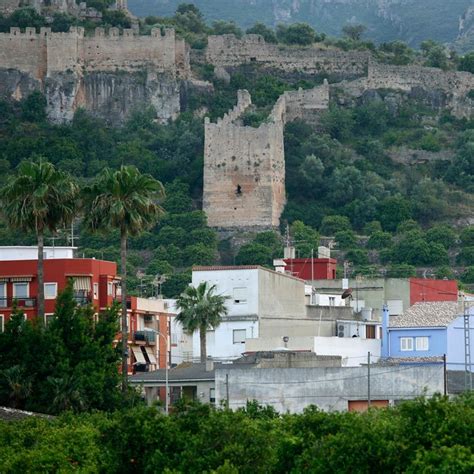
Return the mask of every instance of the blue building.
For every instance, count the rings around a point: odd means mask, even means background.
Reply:
[[[406,310],[399,316],[389,316],[388,311],[384,311],[383,322],[382,357],[407,358],[441,357],[446,353],[448,368],[452,370],[464,370],[465,361],[464,350],[464,322],[462,314],[462,307],[456,302],[425,302],[417,303]],[[471,340],[474,345],[474,308],[470,308],[471,320]]]

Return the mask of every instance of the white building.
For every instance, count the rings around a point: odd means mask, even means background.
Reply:
[[[283,334],[287,328],[298,324],[298,320],[306,318],[305,309],[305,285],[303,280],[258,266],[237,266],[223,267],[215,266],[213,267],[194,267],[192,277],[192,284],[196,286],[205,281],[212,285],[216,285],[216,292],[228,298],[226,304],[228,313],[221,324],[214,330],[207,333],[207,355],[216,359],[233,359],[239,357],[246,349],[246,340],[257,338],[265,327],[278,328]],[[193,357],[197,359],[200,355],[199,335],[197,331],[193,336]]]
[[[0,246],[0,261],[37,260],[38,256],[38,246]],[[44,259],[70,259],[74,258],[74,251],[78,248],[76,247],[45,246],[43,251]]]

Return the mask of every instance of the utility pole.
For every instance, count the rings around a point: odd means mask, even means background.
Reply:
[[[225,381],[226,387],[226,408],[229,409],[229,380],[228,373],[226,373],[226,383]]]
[[[368,353],[367,374],[367,385],[368,403],[368,407],[372,406],[371,405],[371,395],[370,376],[371,356],[370,350]]]
[[[444,377],[443,375],[444,389],[444,395],[447,396],[447,361],[446,354],[443,354],[443,371]]]
[[[470,333],[470,312],[466,305],[466,300],[464,295],[463,302],[464,333],[465,357],[465,390],[473,390],[472,371],[471,348]]]

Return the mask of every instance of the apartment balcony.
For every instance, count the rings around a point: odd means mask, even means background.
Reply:
[[[82,306],[86,306],[92,304],[92,299],[91,295],[78,294],[74,294],[74,299],[77,305]]]
[[[18,308],[22,308],[27,309],[36,307],[36,298],[22,298],[20,297],[16,298],[8,297],[6,298],[0,298],[0,308],[11,308],[15,303]]]
[[[154,331],[147,330],[143,331],[135,331],[133,337],[135,343],[139,345],[156,345],[156,332]]]

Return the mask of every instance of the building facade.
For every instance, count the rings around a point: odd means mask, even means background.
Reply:
[[[98,312],[121,300],[120,277],[117,276],[117,263],[89,258],[74,258],[74,247],[44,247],[44,280],[45,308],[44,323],[48,324],[49,319],[54,315],[57,295],[72,281],[75,301],[80,305],[91,305]],[[129,372],[153,370],[170,363],[170,328],[168,312],[163,300],[146,299],[130,296],[127,300],[129,337],[128,343],[129,351]],[[32,320],[37,316],[38,281],[37,274],[37,247],[0,247],[0,333],[4,330],[13,310],[14,305],[25,314],[25,319]]]

